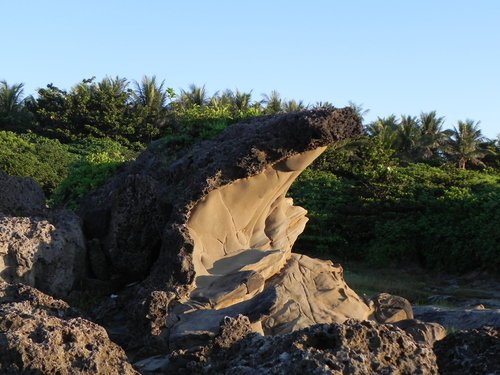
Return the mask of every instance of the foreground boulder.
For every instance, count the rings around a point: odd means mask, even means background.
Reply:
[[[64,297],[71,291],[77,282],[83,278],[85,271],[85,245],[79,219],[72,213],[63,211],[52,214],[48,217],[13,217],[0,215],[0,278],[9,283],[22,283],[33,286],[53,296]]]
[[[8,176],[0,171],[0,279],[9,283],[22,283],[33,286],[53,296],[66,297],[70,292],[83,277],[85,273],[85,242],[79,218],[72,212],[67,210],[51,210],[46,208],[44,204],[45,198],[41,189],[31,178]]]
[[[484,327],[480,328],[454,332],[435,344],[434,348],[437,358],[440,374],[468,374],[472,375],[487,374],[500,374],[500,327]]]
[[[262,374],[369,374],[373,373],[388,374],[437,374],[436,358],[430,347],[417,343],[408,335],[400,329],[387,325],[382,325],[369,321],[360,322],[349,320],[342,324],[328,324],[316,325],[296,331],[290,334],[274,336],[263,336],[256,334],[247,334],[251,330],[249,321],[242,316],[235,319],[226,318],[218,334],[210,344],[195,351],[180,350],[173,353],[163,364],[164,373],[189,374],[229,374],[239,375]]]
[[[87,320],[81,318],[63,301],[54,299],[33,288],[19,284],[15,285],[8,284],[0,281],[0,373],[7,374],[138,374],[129,363],[123,350],[111,341],[103,328]]]

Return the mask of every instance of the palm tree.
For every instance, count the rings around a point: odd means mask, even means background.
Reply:
[[[314,109],[321,109],[319,108],[328,109],[333,109],[335,108],[333,104],[332,103],[327,101],[325,102],[321,101],[317,101],[313,106]]]
[[[245,111],[249,109],[251,105],[251,91],[249,92],[242,92],[237,89],[236,90],[233,94],[232,92],[232,98],[231,96],[233,108],[239,111]]]
[[[294,112],[298,112],[303,110],[307,108],[306,104],[305,106],[302,100],[298,101],[291,99],[293,100],[284,101],[282,104],[282,108],[283,112],[288,112],[286,113]]]
[[[20,111],[23,105],[24,84],[22,83],[10,85],[3,79],[0,83],[0,113],[7,115],[11,115],[16,113]]]
[[[418,121],[416,117],[407,115],[401,115],[401,121],[397,129],[396,146],[398,158],[405,162],[412,162],[418,159],[419,150],[421,143],[422,132]]]
[[[458,167],[461,169],[466,169],[467,162],[471,162],[474,164],[484,166],[484,164],[480,159],[485,156],[487,152],[481,145],[485,140],[479,128],[479,121],[475,122],[470,119],[463,121],[458,121],[458,127],[454,127],[452,130],[448,130],[447,133],[449,136],[447,144],[447,153],[458,162]]]
[[[444,117],[437,117],[436,111],[429,112],[420,114],[420,122],[422,135],[421,144],[421,155],[422,159],[428,159],[433,156],[437,156],[440,148],[445,144],[447,137],[446,133],[443,131],[442,127],[444,123]]]
[[[144,76],[140,83],[135,80],[135,89],[132,94],[136,111],[142,119],[141,124],[141,128],[137,131],[147,143],[160,134],[160,129],[166,126],[167,120],[167,101],[172,98],[173,90],[165,87],[165,81],[158,82],[155,76],[150,77]]]
[[[368,114],[369,110],[370,109],[365,109],[363,108],[363,104],[356,104],[355,102],[351,101],[349,101],[349,107],[352,108],[359,118],[359,120],[360,118],[362,125],[364,121],[364,117]]]
[[[117,76],[114,78],[106,77],[100,82],[95,85],[90,86],[97,92],[100,92],[106,95],[111,95],[116,98],[118,98],[129,93],[128,88],[129,83],[126,78],[121,78]]]
[[[170,98],[168,90],[165,86],[165,81],[158,82],[155,75],[151,76],[153,77],[144,76],[140,83],[134,80],[135,89],[133,93],[134,100],[136,104],[153,109],[160,111],[164,109],[167,103],[167,100]]]
[[[265,113],[270,114],[274,114],[279,113],[283,111],[283,102],[281,98],[281,96],[278,91],[274,90],[272,90],[270,94],[270,95],[265,94],[261,95],[263,96],[263,104],[265,104]]]
[[[24,131],[33,124],[33,116],[29,111],[27,107],[27,102],[32,102],[33,98],[29,97],[25,99],[23,98],[24,88],[24,84],[22,83],[10,85],[4,80],[0,82],[0,128],[5,130]]]
[[[200,107],[206,105],[209,101],[207,92],[204,85],[201,87],[195,85],[194,83],[189,86],[189,90],[182,90],[178,101],[182,108],[187,108],[196,105]]]
[[[385,149],[394,149],[396,144],[398,135],[397,132],[399,126],[399,122],[394,114],[384,118],[377,117],[379,118],[375,121],[364,127],[368,135],[377,139]]]

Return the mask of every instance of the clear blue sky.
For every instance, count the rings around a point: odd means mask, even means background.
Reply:
[[[286,99],[301,99],[305,102],[328,101],[343,107],[350,99],[370,110],[367,121],[393,113],[418,115],[422,111],[436,110],[446,118],[446,126],[450,127],[460,119],[480,120],[483,134],[494,138],[500,131],[500,0],[459,1],[445,0],[285,1],[260,0],[246,1],[205,1],[51,0],[26,0],[0,2],[0,29],[2,52],[0,59],[0,78],[12,83],[25,82],[27,95],[51,82],[62,88],[69,88],[84,78],[95,76],[100,79],[107,75],[139,80],[144,75],[155,75],[177,90],[190,84],[205,85],[210,93],[227,88],[253,91],[255,99],[276,88]]]

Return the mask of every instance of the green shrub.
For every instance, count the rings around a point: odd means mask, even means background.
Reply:
[[[328,255],[345,259],[364,260],[375,265],[417,264],[432,269],[460,272],[480,268],[498,271],[500,267],[500,196],[500,174],[491,170],[485,172],[462,170],[447,166],[435,167],[420,163],[401,167],[393,167],[376,178],[366,176],[363,172],[351,174],[350,178],[336,176],[329,172],[315,170],[305,172],[293,185],[290,192],[295,201],[309,211],[310,223],[297,243],[298,249],[317,250]]]
[[[0,168],[9,175],[26,176],[34,178],[41,186],[46,194],[50,194],[61,181],[66,177],[68,165],[76,159],[69,151],[68,147],[62,144],[57,140],[46,138],[32,134],[28,134],[18,135],[12,132],[0,131]]]
[[[113,175],[117,168],[125,162],[125,156],[104,151],[90,154],[84,156],[70,166],[68,177],[59,185],[52,196],[52,205],[60,207],[62,206],[73,209],[77,208],[82,198],[91,191],[102,185],[107,179]]]

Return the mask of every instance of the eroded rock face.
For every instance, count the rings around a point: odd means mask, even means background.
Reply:
[[[361,134],[361,123],[351,109],[320,110],[258,118],[231,126],[215,139],[197,145],[174,163],[165,154],[166,146],[160,141],[152,144],[136,161],[125,168],[110,182],[87,198],[80,211],[89,243],[104,253],[113,274],[129,280],[143,280],[135,289],[136,306],[146,306],[144,311],[134,312],[133,325],[137,327],[137,316],[147,316],[151,321],[151,330],[172,348],[200,345],[215,335],[223,317],[242,314],[248,317],[253,331],[265,334],[283,334],[319,323],[341,323],[350,318],[390,322],[413,317],[408,303],[388,296],[369,303],[361,298],[345,284],[341,267],[332,263],[292,254],[292,245],[307,223],[306,210],[295,206],[286,193],[294,181],[331,143]],[[128,299],[124,310],[132,310]]]
[[[264,374],[366,374],[374,373],[390,374],[437,374],[436,358],[430,347],[417,343],[408,335],[400,329],[387,325],[382,325],[369,321],[360,322],[349,320],[342,324],[330,324],[316,325],[296,331],[290,334],[273,336],[263,336],[256,334],[247,334],[251,330],[250,323],[244,316],[234,319],[226,318],[218,334],[210,344],[195,351],[180,350],[171,354],[165,371],[181,374],[233,374],[237,375]]]
[[[170,280],[195,287],[203,281],[195,278],[216,273],[217,261],[221,258],[254,249],[261,251],[277,250],[283,253],[281,264],[287,259],[291,245],[305,223],[304,210],[293,206],[290,199],[285,198],[286,191],[295,178],[321,152],[322,148],[336,141],[360,134],[362,125],[351,109],[306,111],[299,113],[262,117],[233,125],[216,138],[196,145],[180,159],[172,162],[168,146],[161,140],[155,142],[129,166],[121,171],[113,180],[87,198],[80,210],[86,235],[90,240],[98,239],[115,273],[133,280],[147,279],[151,284],[165,286]]]
[[[254,331],[269,334],[285,333],[317,323],[342,322],[349,318],[366,319],[374,316],[374,308],[361,299],[344,283],[341,266],[291,254],[292,246],[307,222],[306,210],[293,205],[293,200],[286,196],[288,189],[301,172],[333,142],[361,134],[361,124],[352,109],[322,110],[264,117],[233,125],[215,139],[197,145],[176,162],[166,161],[165,148],[161,141],[154,143],[133,163],[124,169],[110,182],[87,198],[80,211],[88,239],[105,253],[114,274],[131,280],[143,279],[135,294],[151,293],[146,311],[152,322],[153,331],[162,333],[172,347],[194,345],[214,335],[223,316],[248,315]]]
[[[63,301],[54,299],[33,288],[19,284],[13,285],[0,281],[0,374],[26,374],[30,373],[59,374],[138,374],[127,361],[127,357],[122,349],[110,341],[104,329],[96,324],[81,318]]]
[[[65,297],[81,279],[85,273],[85,243],[79,217],[69,210],[49,210],[44,205],[45,197],[40,187],[31,178],[8,176],[0,172],[0,279],[10,283],[16,283],[21,282],[39,289],[53,296]]]
[[[0,215],[0,278],[9,283],[23,283],[37,288],[51,295],[61,297],[65,297],[85,274],[85,244],[78,217],[68,211],[61,211],[46,217],[12,217]]]

